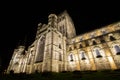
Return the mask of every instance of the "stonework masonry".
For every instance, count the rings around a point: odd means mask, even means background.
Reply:
[[[67,12],[65,10],[64,12],[58,15],[52,14],[51,13],[48,17],[48,24],[44,24],[40,23],[39,22],[36,34],[35,41],[29,46],[27,50],[25,50],[25,47],[27,46],[20,45],[15,49],[14,50],[13,55],[11,59],[8,67],[7,72],[8,74],[12,69],[14,72],[15,73],[28,73],[28,74],[36,72],[36,71],[41,72],[51,71],[52,72],[71,71],[80,70],[78,71],[97,70],[109,70],[120,69],[120,22],[113,23],[111,24],[89,32],[76,36],[76,33],[74,25],[71,18]]]

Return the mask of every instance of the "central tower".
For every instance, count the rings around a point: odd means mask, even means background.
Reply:
[[[65,57],[66,53],[65,49],[66,51],[66,44],[65,46],[66,42],[66,37],[62,35],[63,34],[59,32],[58,29],[57,16],[54,14],[50,14],[48,17],[48,32],[46,33],[45,48],[44,58],[43,65],[43,72],[46,71],[59,72],[65,70],[65,62],[66,58]]]

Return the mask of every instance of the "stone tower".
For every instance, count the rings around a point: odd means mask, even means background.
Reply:
[[[75,30],[73,26],[72,25],[69,20],[70,20],[70,17],[67,15],[66,14],[68,13],[64,12],[64,14],[57,16],[54,14],[50,14],[48,17],[48,23],[46,31],[47,29],[47,31],[45,35],[44,36],[45,42],[44,46],[45,44],[44,48],[45,46],[44,50],[44,54],[42,68],[42,72],[47,71],[58,72],[67,70],[66,51],[66,42],[67,37],[71,38],[72,37],[75,35],[75,31],[74,30]],[[71,33],[71,34],[66,30],[68,29],[69,31],[70,27],[72,27],[73,27],[73,30]],[[68,25],[64,23],[68,22]],[[70,25],[72,26],[69,27],[69,25]]]
[[[35,66],[32,66],[34,67],[30,69],[32,69],[31,72],[37,70],[43,72],[47,71],[58,72],[67,70],[66,48],[66,44],[67,38],[73,38],[71,37],[75,36],[75,32],[74,25],[72,25],[71,21],[69,20],[71,20],[68,14],[66,13],[68,12],[65,12],[61,15],[56,16],[55,14],[50,14],[48,17],[48,24],[43,24],[43,26],[40,22],[38,25],[37,33],[36,35],[36,39],[35,43],[32,44],[37,46],[34,47],[35,51],[36,52],[32,54],[35,54],[35,57],[33,63],[34,61]],[[71,31],[67,31],[71,29],[72,29]],[[67,23],[69,24],[64,24]]]
[[[62,35],[61,34],[57,29],[58,25],[57,27],[57,16],[54,14],[50,14],[48,18],[49,18],[48,21],[48,33],[46,34],[45,47],[44,59],[43,66],[43,71],[49,71],[58,72],[59,70],[59,65],[60,67],[63,63],[64,65],[63,58],[63,49],[64,51],[63,44],[64,40]]]

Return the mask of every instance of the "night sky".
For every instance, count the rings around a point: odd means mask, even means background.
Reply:
[[[67,1],[63,0],[64,1],[60,0],[53,1],[51,0],[46,0],[48,1],[40,2],[23,2],[17,1],[13,3],[11,1],[10,5],[9,2],[5,3],[7,2],[2,3],[4,4],[0,9],[1,10],[0,13],[0,29],[0,45],[1,43],[0,50],[0,57],[2,61],[2,65],[4,69],[7,68],[8,65],[10,60],[13,53],[14,48],[21,43],[24,43],[25,40],[26,42],[27,47],[29,45],[34,41],[36,33],[37,25],[39,22],[47,24],[48,19],[48,15],[52,13],[58,14],[64,11],[65,10],[67,10],[68,13],[71,17],[74,23],[76,30],[77,35],[81,34],[82,33],[90,31],[112,23],[120,21],[120,8],[119,4],[117,4],[118,2],[107,3],[103,2],[98,2],[98,1],[94,3],[90,2],[78,2],[70,0]]]

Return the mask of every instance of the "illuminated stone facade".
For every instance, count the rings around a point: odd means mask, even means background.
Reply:
[[[12,57],[7,70],[8,74],[12,69],[15,73],[27,72],[25,73],[33,73],[36,71],[41,72],[50,71],[54,72],[69,71],[73,71],[78,70],[82,71],[91,70],[99,70],[116,69],[120,69],[120,22],[117,22],[89,32],[76,36],[76,33],[74,25],[71,18],[70,17],[66,11],[56,16],[55,14],[50,14],[48,17],[48,24],[44,24],[40,23],[39,22],[35,40],[28,48],[29,49],[25,50],[25,46],[17,46],[19,47],[15,49]]]

